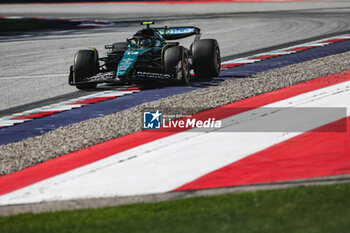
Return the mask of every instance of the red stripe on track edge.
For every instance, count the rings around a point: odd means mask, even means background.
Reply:
[[[302,51],[318,47],[319,46],[306,46],[304,47],[299,47],[286,50],[287,51]]]
[[[228,63],[230,64],[225,64],[221,65],[221,69],[224,69],[231,68],[244,65],[248,64],[250,63]]]
[[[276,54],[272,55],[266,55],[249,58],[252,59],[257,59],[261,60],[270,59],[275,57],[284,56],[284,54]]]
[[[350,119],[350,116],[318,128],[309,132],[307,132],[258,152],[238,161],[212,172],[178,188],[173,191],[196,190],[200,189],[217,188],[263,183],[280,182],[285,181],[338,175],[345,174],[350,174],[350,125],[347,123]],[[347,125],[346,132],[330,132],[336,129],[343,128]]]
[[[71,153],[59,157],[13,173],[0,177],[0,195],[8,193],[51,177],[58,175],[83,166],[135,147],[175,134],[184,130],[171,132],[161,130],[151,132],[146,130],[134,133],[99,144]],[[213,116],[218,120],[252,109],[257,108],[275,102],[301,94],[350,80],[350,70],[344,72],[319,78],[256,96],[252,97],[219,107],[195,114],[192,116],[198,119],[206,119]]]
[[[89,98],[82,100],[77,101],[73,103],[68,104],[70,105],[73,105],[78,104],[85,105],[89,104],[96,103],[107,100],[116,98],[116,96],[113,96],[109,97],[97,97]]]
[[[41,112],[31,113],[30,114],[17,117],[13,118],[11,118],[11,120],[15,120],[30,119],[40,118],[42,117],[51,115],[62,112],[63,111],[45,111]]]
[[[320,42],[323,43],[334,43],[341,42],[346,40],[350,40],[347,38],[342,38],[340,39],[333,39]]]

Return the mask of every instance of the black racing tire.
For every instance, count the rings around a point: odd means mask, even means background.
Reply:
[[[189,83],[189,67],[188,56],[183,46],[175,46],[169,48],[165,50],[164,55],[163,61],[164,71],[165,73],[173,75],[176,81],[177,82],[181,84],[185,84]]]
[[[74,59],[73,68],[73,79],[74,83],[82,81],[84,78],[89,77],[98,73],[99,70],[98,55],[94,50],[79,50],[75,55]],[[88,83],[86,84],[82,84],[77,85],[75,86],[79,89],[92,89],[96,88],[97,84],[95,83]]]
[[[193,64],[193,69],[196,77],[201,78],[211,78],[219,76],[221,67],[221,62],[220,51],[218,43],[215,39],[204,39],[196,41],[192,44]]]

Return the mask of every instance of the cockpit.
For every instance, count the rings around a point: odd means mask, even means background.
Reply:
[[[143,48],[162,47],[164,44],[164,39],[161,34],[156,31],[152,29],[143,29],[138,31],[135,35],[127,40],[129,47],[136,48]]]

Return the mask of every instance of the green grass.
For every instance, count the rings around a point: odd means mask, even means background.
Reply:
[[[241,232],[255,232],[263,233],[284,232],[313,233],[317,232],[338,233],[350,232],[350,184],[340,184],[336,185],[301,187],[270,191],[263,191],[184,199],[167,202],[147,204],[137,204],[106,208],[69,211],[41,214],[26,214],[0,218],[0,233],[21,232],[32,233],[49,232],[55,233],[66,232],[91,232],[95,233],[112,232],[150,232],[154,233],[161,232],[188,232],[192,233]]]

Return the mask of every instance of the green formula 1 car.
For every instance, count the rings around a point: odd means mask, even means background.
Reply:
[[[93,89],[100,83],[128,84],[138,82],[146,82],[165,81],[171,83],[176,83],[187,84],[191,77],[190,72],[193,71],[196,78],[206,78],[215,77],[219,75],[221,64],[220,50],[218,43],[215,39],[200,39],[200,29],[196,27],[185,26],[183,27],[173,27],[151,28],[150,26],[154,22],[142,22],[147,28],[140,30],[133,36],[128,38],[126,42],[120,42],[104,46],[109,50],[106,57],[99,58],[98,52],[95,48],[91,47],[85,50],[79,50],[75,55],[73,64],[70,68],[69,81],[69,85],[74,85],[79,89]],[[175,40],[184,38],[195,35],[194,41],[189,49],[183,47],[177,42],[168,42],[168,40]]]

